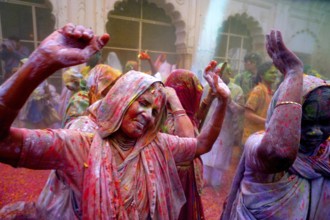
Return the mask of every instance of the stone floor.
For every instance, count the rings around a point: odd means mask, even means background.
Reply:
[[[41,192],[42,188],[46,181],[50,171],[38,171],[20,168],[19,169],[15,169],[9,166],[0,163],[0,208],[7,204],[19,201],[35,201],[38,197],[39,193]],[[212,220],[219,219],[222,208],[223,202],[227,194],[230,187],[233,176],[235,172],[236,166],[239,160],[239,148],[235,146],[230,168],[224,175],[222,183],[219,187],[205,186],[203,193],[202,198],[204,209],[205,216],[206,220]]]
[[[223,203],[228,193],[231,186],[232,180],[234,176],[236,168],[240,159],[240,156],[241,152],[239,147],[234,147],[233,156],[232,154],[231,163],[229,169],[225,172],[222,178],[221,185],[217,187],[208,186],[208,185],[204,186],[202,198],[203,205],[205,217],[206,220],[219,220],[219,218],[222,212]]]

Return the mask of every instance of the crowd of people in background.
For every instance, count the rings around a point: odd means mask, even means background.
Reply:
[[[327,219],[330,215],[329,203],[330,193],[329,166],[330,104],[329,85],[317,71],[308,65],[304,66],[297,56],[285,47],[280,32],[272,31],[266,41],[269,57],[264,57],[254,52],[247,53],[244,58],[244,71],[236,74],[228,61],[210,61],[203,72],[208,85],[203,86],[195,73],[168,63],[165,54],[160,54],[154,63],[147,52],[138,53],[136,60],[120,61],[116,53],[110,52],[102,62],[102,48],[108,41],[108,35],[94,36],[88,29],[70,24],[49,36],[30,56],[29,50],[21,45],[18,38],[12,37],[3,42],[0,56],[4,63],[6,81],[0,88],[0,121],[4,121],[0,133],[1,162],[35,169],[53,169],[36,205],[25,205],[30,209],[13,212],[15,204],[0,210],[0,216],[9,219],[26,215],[30,218],[65,219],[109,219],[205,219],[201,197],[204,186],[222,187],[223,175],[229,170],[234,147],[239,148],[241,159],[231,190],[227,189],[228,196],[221,219],[279,219]],[[47,79],[54,71],[63,71],[63,85],[60,95]],[[72,52],[70,55],[62,54],[49,46],[48,41]],[[81,38],[86,39],[79,48],[87,54],[74,52],[74,42]],[[34,69],[32,75],[35,79],[28,78],[29,68],[38,58],[40,68]],[[139,72],[139,62],[145,62],[151,67],[149,72]],[[47,49],[48,61],[39,59],[39,53]],[[72,38],[72,44],[63,41],[68,37]],[[75,28],[80,35],[67,31]],[[13,73],[20,77],[9,78]],[[32,81],[28,85],[21,80]],[[68,60],[59,60],[65,55]],[[16,146],[11,150],[5,146]],[[23,90],[27,93],[20,97]],[[46,71],[42,65],[48,66]]]

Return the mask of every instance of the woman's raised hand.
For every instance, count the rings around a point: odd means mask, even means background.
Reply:
[[[205,69],[204,72],[203,76],[210,86],[214,95],[219,99],[223,100],[221,101],[226,101],[229,99],[230,95],[230,91],[226,84],[225,84],[217,74],[218,70],[216,67],[217,66],[217,62],[213,60],[212,60]]]
[[[151,59],[149,54],[146,52],[141,52],[138,54],[138,58],[142,60],[150,60]]]
[[[272,59],[274,64],[278,70],[280,70],[281,73],[285,75],[291,71],[295,72],[300,73],[303,71],[303,64],[301,60],[291,51],[286,47],[283,41],[282,36],[280,31],[278,31],[272,30],[266,37],[266,48],[269,55]]]
[[[36,59],[36,61],[46,62],[52,66],[57,69],[74,65],[77,65],[86,62],[89,58],[92,55],[104,47],[110,38],[108,34],[104,34],[101,36],[95,36],[92,30],[80,25],[76,25],[69,23],[62,28],[54,32],[45,39],[44,39],[40,45],[30,57],[32,59]]]

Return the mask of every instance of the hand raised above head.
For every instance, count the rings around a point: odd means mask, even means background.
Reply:
[[[272,30],[266,37],[266,48],[269,55],[272,59],[274,64],[279,71],[284,75],[291,71],[303,72],[303,64],[301,60],[290,50],[286,47],[283,41],[282,36],[280,31],[278,31]]]
[[[150,60],[151,59],[149,54],[146,52],[141,52],[138,54],[138,58],[142,60]]]
[[[45,62],[52,64],[57,68],[61,68],[79,64],[86,62],[89,58],[92,55],[101,49],[107,43],[110,38],[108,34],[104,34],[101,36],[95,36],[92,30],[84,27],[80,25],[76,25],[69,23],[62,28],[54,32],[45,39],[31,56],[31,58],[38,57],[36,58],[40,59],[40,54],[45,58]]]
[[[168,87],[163,87],[163,92],[166,94],[167,102],[166,104],[169,109],[173,111],[174,110],[179,109],[177,108],[181,109],[183,108],[178,97],[174,88]]]
[[[225,100],[226,101],[229,99],[230,95],[230,91],[228,87],[227,86],[218,75],[217,73],[218,69],[216,68],[217,64],[217,62],[213,60],[212,60],[206,68],[205,68],[203,76],[210,86],[214,95],[219,99]]]

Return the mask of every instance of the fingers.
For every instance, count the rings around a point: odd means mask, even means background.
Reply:
[[[106,33],[102,35],[103,36],[98,37],[97,43],[98,41],[98,46],[101,48],[105,46],[108,42],[110,39],[110,35]]]
[[[277,46],[276,43],[276,37],[275,32],[273,29],[266,37],[267,41],[266,45],[267,51],[270,57],[273,59],[275,58],[277,50],[276,47]]]
[[[89,28],[87,28],[81,25],[75,25],[71,23],[67,23],[61,30],[58,31],[60,32],[66,36],[84,40],[84,41],[88,41],[92,39],[94,35],[93,31]]]
[[[87,61],[87,59],[98,51],[100,50],[106,45],[110,38],[109,34],[103,34],[102,36],[98,37],[99,36],[94,36],[87,46],[82,50],[82,54],[81,54]]]
[[[204,71],[206,72],[213,71],[213,69],[217,66],[217,62],[213,60],[211,61],[210,62],[206,67]]]
[[[206,73],[210,71],[211,71],[212,67],[209,65],[205,68],[204,72]]]
[[[213,76],[213,81],[215,85],[218,85],[219,79],[219,78],[216,74],[214,75]]]
[[[82,33],[81,38],[85,40],[88,40],[92,38],[94,34],[92,30],[90,29],[84,29],[80,32]]]
[[[209,65],[210,65],[213,70],[217,65],[217,62],[215,60],[211,60],[213,61],[210,61]]]
[[[287,50],[284,45],[282,39],[281,33],[278,31],[272,30],[269,35],[266,36],[267,41],[266,46],[267,52],[270,57],[271,57],[276,68],[280,70],[283,74],[283,67],[285,66],[282,59],[283,59],[283,50]]]
[[[64,35],[68,37],[73,38],[78,41],[74,42],[70,40],[71,44],[70,45],[65,43],[62,45],[65,47],[70,47],[70,51],[71,55],[74,54],[75,58],[75,59],[70,58],[72,62],[77,62],[78,64],[82,62],[86,62],[89,58],[91,56],[101,49],[106,45],[110,38],[109,34],[104,34],[100,36],[95,36],[93,32],[90,28],[85,28],[84,26],[80,25],[75,26],[74,24],[70,23],[69,23],[62,28],[60,32]]]
[[[65,25],[60,31],[61,33],[67,36],[72,36],[73,32],[75,28],[75,25],[73,23],[69,23]]]
[[[271,41],[270,36],[268,33],[266,36],[266,49],[268,54],[272,59],[273,57],[274,50],[273,50]]]

